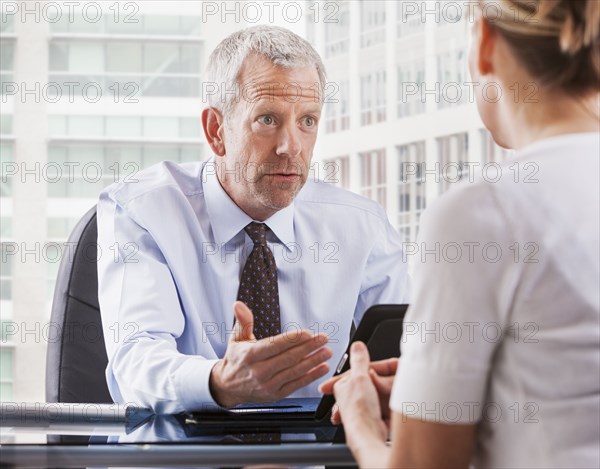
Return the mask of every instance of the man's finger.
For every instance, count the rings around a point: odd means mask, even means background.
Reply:
[[[241,301],[236,301],[233,306],[235,319],[234,332],[230,340],[235,342],[256,340],[253,331],[253,315],[249,308]]]
[[[357,341],[352,344],[350,352],[350,365],[352,374],[368,374],[369,367],[370,363],[370,358],[368,350],[365,344],[361,341]]]
[[[266,338],[259,340],[253,350],[253,356],[256,361],[261,361],[284,354],[297,347],[304,347],[305,353],[297,352],[302,355],[299,358],[325,345],[328,341],[327,335],[321,333],[316,335],[312,332],[308,330],[302,330],[292,334],[288,333],[284,333],[276,336]],[[281,370],[279,369],[273,371],[274,373]]]
[[[332,354],[330,349],[321,345],[320,343],[309,340],[273,357],[266,360],[262,361],[261,366],[265,366],[268,371],[267,375],[271,377],[296,367],[310,356],[319,361],[323,361],[318,358],[325,355],[325,360],[329,360]]]
[[[325,347],[305,357],[299,362],[293,366],[284,368],[283,370],[273,376],[270,381],[277,383],[277,387],[282,387],[289,382],[295,381],[317,366],[331,358],[332,352],[330,349]]]
[[[329,367],[326,363],[322,363],[298,379],[288,383],[283,386],[280,390],[281,396],[286,396],[322,377],[329,372]]]

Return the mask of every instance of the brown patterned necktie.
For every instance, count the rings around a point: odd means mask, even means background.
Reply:
[[[275,260],[272,252],[266,244],[266,234],[267,228],[265,224],[253,222],[245,227],[246,232],[254,244],[253,248],[243,268],[238,292],[237,299],[245,303],[252,312],[254,317],[254,334],[258,340],[280,334],[281,330],[280,319],[280,309],[277,278],[277,270]]]

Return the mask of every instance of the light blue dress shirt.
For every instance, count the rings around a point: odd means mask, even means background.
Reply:
[[[99,296],[105,340],[109,362],[106,371],[109,390],[115,402],[131,402],[150,407],[161,414],[196,409],[215,404],[209,389],[209,378],[212,367],[224,355],[233,327],[233,310],[243,266],[252,249],[252,243],[243,228],[253,220],[230,199],[218,181],[213,160],[206,163],[177,164],[164,162],[137,173],[135,182],[113,184],[101,193],[98,206]],[[365,198],[310,178],[292,204],[265,221],[269,228],[268,242],[277,263],[282,333],[293,334],[303,328],[328,334],[333,356],[329,363],[332,371],[347,346],[352,320],[358,323],[367,308],[374,304],[407,302],[408,281],[400,237],[390,224],[382,207]],[[319,380],[294,393],[291,397],[316,397]]]

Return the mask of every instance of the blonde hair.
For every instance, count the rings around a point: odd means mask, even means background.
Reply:
[[[497,30],[508,43],[520,63],[541,86],[561,89],[572,94],[586,94],[593,91],[600,92],[600,0],[478,0],[485,20]]]

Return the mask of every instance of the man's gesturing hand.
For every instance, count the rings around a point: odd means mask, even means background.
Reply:
[[[314,335],[311,331],[305,330],[282,334],[257,341],[253,332],[253,315],[243,302],[234,302],[235,325],[234,332],[229,342],[224,358],[213,367],[210,378],[210,390],[216,402],[223,407],[231,407],[242,403],[255,402],[271,402],[281,399],[321,377],[329,371],[329,366],[324,362],[333,356],[331,350],[324,346],[327,342],[327,336],[323,334]]]

